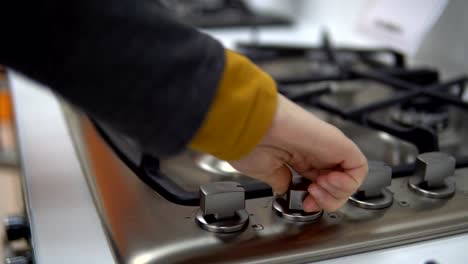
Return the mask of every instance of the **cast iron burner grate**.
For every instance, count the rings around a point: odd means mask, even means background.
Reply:
[[[243,27],[270,26],[288,26],[292,24],[292,21],[288,18],[275,14],[262,14],[255,12],[242,0],[201,0],[197,1],[187,0],[173,0],[169,1],[164,1],[166,7],[174,13],[176,17],[177,17],[184,22],[197,27],[210,28]]]

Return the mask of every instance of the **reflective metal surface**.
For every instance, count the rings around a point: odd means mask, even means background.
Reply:
[[[317,220],[322,216],[323,212],[323,211],[314,212],[310,213],[307,213],[301,210],[296,210],[289,208],[288,207],[285,199],[279,197],[274,200],[272,204],[273,211],[278,214],[281,218],[291,221],[296,222],[313,222]]]
[[[350,197],[349,200],[350,203],[358,207],[366,209],[381,209],[389,207],[393,202],[393,194],[387,189],[383,189],[380,195],[376,197],[366,198],[360,197],[356,194]]]
[[[429,198],[440,199],[448,198],[454,195],[456,190],[455,185],[455,183],[450,181],[450,179],[447,179],[447,181],[443,186],[435,188],[427,188],[417,181],[415,182],[415,178],[411,178],[408,182],[408,185],[410,189],[417,193],[421,195]]]
[[[180,186],[187,191],[198,192],[200,186],[207,183],[217,181],[230,181],[234,180],[242,185],[247,185],[250,183],[255,182],[255,180],[241,174],[227,173],[228,171],[233,172],[229,169],[230,165],[226,162],[215,158],[209,158],[212,156],[205,155],[191,151],[187,151],[177,156],[162,160],[160,164],[160,169],[165,175],[170,175],[172,180],[179,186]],[[205,161],[210,160],[210,163],[201,163],[201,157]],[[203,166],[210,164],[210,166],[202,167]],[[222,172],[219,170],[223,167]]]
[[[418,152],[417,148],[413,145],[407,142],[392,136],[384,132],[376,131],[369,128],[363,127],[342,119],[325,113],[316,109],[312,109],[313,113],[330,123],[340,128],[341,131],[355,142],[369,160],[376,160],[384,162],[391,166],[396,166],[415,162]]]
[[[195,155],[194,160],[195,164],[196,164],[202,169],[207,171],[207,172],[228,176],[235,176],[240,174],[241,173],[231,166],[228,162],[218,159],[215,157],[211,155],[205,154],[197,154],[199,155]]]
[[[229,233],[236,232],[240,231],[245,228],[248,223],[249,217],[248,212],[244,209],[235,211],[234,216],[231,217],[213,221],[214,220],[208,220],[208,216],[204,215],[202,211],[197,211],[195,218],[196,218],[196,222],[200,225],[200,227],[208,231],[218,233]]]
[[[354,81],[338,82],[330,82],[332,93],[322,96],[321,97],[321,101],[333,106],[338,107],[343,110],[346,110],[358,107],[363,107],[369,103],[389,98],[399,94],[387,85],[370,80],[352,80]]]
[[[408,178],[394,179],[389,189],[394,195],[395,202],[385,210],[368,210],[348,204],[335,213],[325,213],[317,222],[305,225],[284,220],[272,210],[273,197],[246,200],[246,210],[250,215],[249,225],[243,231],[229,234],[218,234],[201,229],[194,220],[199,207],[181,206],[167,201],[143,183],[122,163],[102,140],[89,122],[72,111],[68,119],[75,143],[84,166],[110,237],[123,263],[152,263],[156,262],[187,263],[240,263],[268,263],[305,262],[331,258],[446,236],[468,231],[468,209],[465,205],[468,201],[468,169],[455,171],[456,193],[452,198],[443,200],[426,198],[411,191],[408,187]],[[179,160],[180,167],[189,166]],[[370,132],[366,138],[372,138]],[[188,176],[197,177],[195,173]]]

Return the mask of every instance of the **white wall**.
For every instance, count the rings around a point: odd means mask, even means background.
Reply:
[[[300,23],[313,25],[314,30],[323,29],[328,29],[331,33],[332,39],[339,44],[348,43],[359,45],[365,43],[370,43],[380,45],[379,41],[373,40],[355,31],[357,20],[364,9],[372,0],[275,0],[269,1],[265,0],[248,0],[254,8],[273,11],[292,16]],[[464,71],[468,75],[468,15],[464,15],[468,12],[468,1],[464,0],[450,0],[448,5],[440,18],[431,31],[426,37],[418,52],[415,57],[417,64],[427,64],[448,69],[445,75],[451,75],[460,74]],[[417,19],[417,13],[414,18]]]
[[[461,74],[461,73],[468,74],[468,17],[467,13],[468,9],[468,1],[462,0],[450,0],[449,3],[441,17],[423,42],[416,57],[418,61],[429,63],[436,66],[449,68],[448,75]]]

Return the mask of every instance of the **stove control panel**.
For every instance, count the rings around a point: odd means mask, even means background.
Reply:
[[[355,194],[352,195],[349,199],[350,202],[356,206],[367,209],[382,209],[390,206],[393,202],[393,194],[385,187],[389,187],[391,185],[392,177],[392,168],[383,162],[373,161],[369,161],[368,165],[369,167],[369,171],[367,176]]]
[[[200,208],[196,215],[196,222],[204,229],[212,232],[225,233],[240,231],[247,225],[249,219],[249,215],[245,209],[245,190],[239,183],[227,181],[221,182],[214,182],[202,185],[200,188]]]
[[[455,158],[446,153],[438,152],[429,152],[418,155],[416,163],[416,174],[410,178],[408,184],[411,189],[417,193],[426,197],[439,199],[446,198],[453,196],[455,192],[455,183],[451,181],[448,177],[453,176],[455,171]]]
[[[277,196],[273,202],[273,210],[281,217],[285,219],[290,221],[305,222],[310,222],[314,221],[318,219],[322,216],[323,211],[308,213],[303,210],[303,202],[308,194],[307,189],[311,182],[305,178],[300,177],[294,178],[287,192],[282,196]]]

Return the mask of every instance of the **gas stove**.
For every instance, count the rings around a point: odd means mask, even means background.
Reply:
[[[34,253],[38,263],[90,263],[89,256],[97,263],[300,263],[336,259],[341,256],[354,255],[403,246],[407,248],[421,243],[468,232],[468,142],[463,136],[467,131],[468,104],[464,101],[467,76],[441,81],[438,71],[430,67],[409,69],[403,55],[391,49],[362,49],[334,46],[325,34],[321,46],[311,47],[242,43],[237,48],[276,79],[279,91],[311,112],[339,128],[359,146],[370,162],[369,176],[344,207],[335,212],[304,213],[301,206],[307,184],[296,174],[285,196],[274,196],[269,186],[243,175],[227,163],[212,156],[187,150],[176,157],[161,159],[143,154],[131,140],[117,133],[97,120],[92,120],[64,102],[59,102],[43,90],[27,88],[31,84],[15,73],[12,79],[23,167],[27,210]],[[51,120],[57,121],[51,127],[42,125]],[[457,247],[450,244],[446,251]],[[58,144],[50,144],[51,137]]]
[[[241,174],[226,162],[205,154],[188,151],[169,159],[159,159],[140,152],[131,141],[97,121],[91,120],[64,104],[63,108],[77,152],[116,257],[119,261],[127,263],[260,263],[311,262],[454,235],[468,231],[468,143],[463,136],[467,132],[466,123],[468,105],[463,99],[468,78],[464,76],[441,82],[438,72],[431,68],[407,69],[404,56],[389,49],[362,50],[350,48],[334,48],[325,35],[322,47],[289,47],[278,45],[239,44],[239,49],[277,80],[280,92],[318,116],[338,127],[360,147],[370,162],[369,174],[363,184],[344,207],[335,212],[304,213],[301,208],[307,184],[296,174],[288,192],[283,196],[273,196],[270,186]]]

